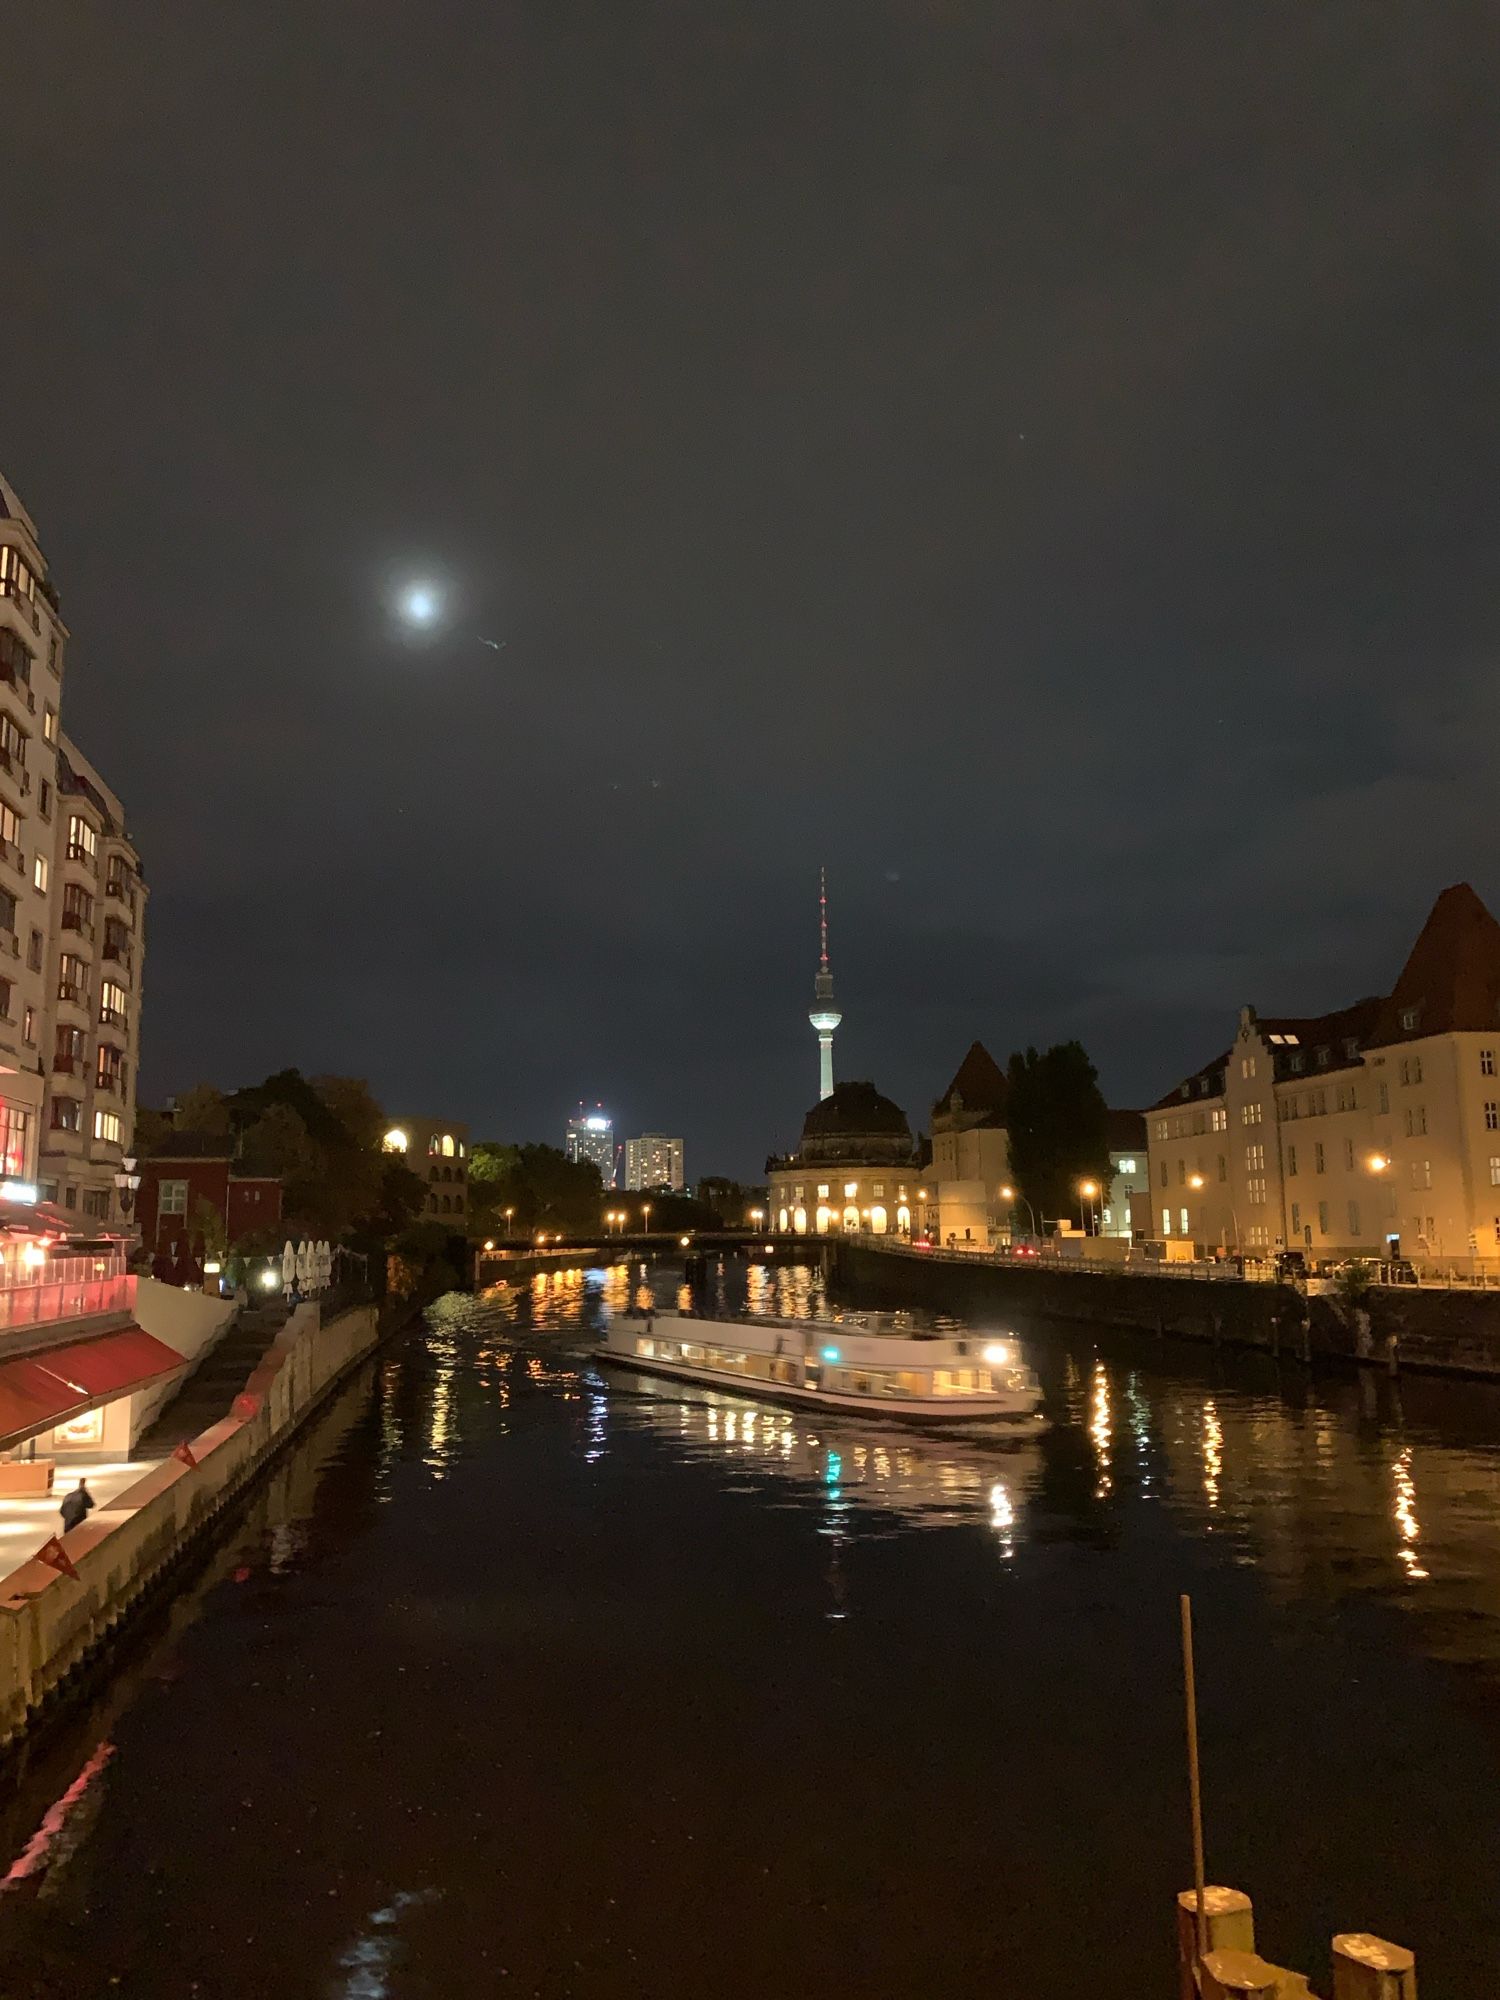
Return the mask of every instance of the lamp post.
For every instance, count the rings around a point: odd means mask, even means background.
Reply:
[[[1099,1184],[1091,1179],[1085,1179],[1078,1184],[1077,1191],[1079,1202],[1081,1226],[1086,1234],[1091,1233],[1097,1234],[1097,1230],[1090,1231],[1085,1206],[1085,1202],[1092,1206],[1099,1192]]]
[[[506,1208],[504,1212],[507,1228],[507,1237],[511,1236],[513,1232],[511,1227],[516,1209],[512,1206]]]
[[[120,1168],[113,1177],[118,1196],[122,1217],[128,1219],[132,1214],[136,1194],[141,1184],[141,1177],[137,1169],[138,1161],[133,1155],[122,1158]]]
[[[1226,1213],[1231,1220],[1234,1230],[1236,1252],[1240,1251],[1242,1247],[1238,1218],[1232,1202],[1227,1202],[1220,1212],[1221,1216]],[[1204,1176],[1199,1172],[1189,1176],[1188,1185],[1196,1191],[1201,1191],[1206,1185]]]
[[[649,1233],[649,1220],[652,1204],[648,1202],[642,1202],[642,1235]]]
[[[1019,1200],[1027,1209],[1033,1236],[1039,1243],[1040,1235],[1034,1209],[1028,1198],[1018,1193],[1017,1189],[1007,1183],[999,1189],[1000,1197],[1012,1207]]]

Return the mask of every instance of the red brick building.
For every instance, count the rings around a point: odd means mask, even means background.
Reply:
[[[186,1136],[174,1142],[171,1153],[141,1159],[136,1211],[144,1248],[152,1257],[163,1256],[172,1264],[197,1258],[203,1232],[197,1218],[200,1203],[207,1202],[224,1221],[226,1241],[231,1247],[247,1238],[278,1232],[282,1218],[282,1186],[278,1177],[239,1173],[225,1141],[207,1139],[200,1146]]]

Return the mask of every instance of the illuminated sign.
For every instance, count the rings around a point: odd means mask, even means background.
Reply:
[[[7,1179],[0,1182],[0,1200],[34,1205],[39,1199],[39,1190],[36,1184]]]

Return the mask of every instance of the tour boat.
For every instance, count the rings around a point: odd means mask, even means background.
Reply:
[[[1044,1428],[1039,1382],[1011,1338],[878,1331],[878,1322],[711,1318],[660,1311],[614,1317],[595,1358],[655,1376],[690,1381],[749,1397],[907,1421],[1002,1425],[1030,1435]]]

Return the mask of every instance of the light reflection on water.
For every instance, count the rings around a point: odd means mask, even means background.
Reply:
[[[757,1480],[762,1505],[796,1505],[808,1490],[821,1491],[826,1518],[863,1537],[932,1527],[981,1526],[1008,1559],[1038,1532],[1115,1536],[1124,1519],[1145,1508],[1212,1542],[1229,1565],[1257,1570],[1276,1596],[1329,1601],[1362,1596],[1422,1617],[1425,1650],[1473,1669],[1500,1691],[1500,1392],[1479,1386],[1307,1376],[1302,1370],[1178,1347],[1161,1354],[1136,1342],[1123,1358],[1084,1331],[1053,1330],[1023,1343],[1047,1390],[1051,1433],[1028,1447],[967,1444],[852,1419],[840,1422],[598,1367],[588,1354],[611,1312],[694,1298],[670,1270],[629,1263],[601,1271],[554,1272],[474,1300],[443,1302],[431,1338],[439,1357],[473,1368],[476,1351],[489,1356],[488,1378],[502,1407],[519,1385],[585,1405],[581,1450],[589,1463],[601,1461],[619,1427],[655,1435],[684,1455]],[[706,1304],[794,1319],[836,1309],[815,1266],[766,1263],[709,1273]],[[1466,1443],[1445,1435],[1444,1420],[1484,1405],[1494,1423],[1468,1426]],[[435,1394],[431,1449],[441,1459],[454,1418]]]

